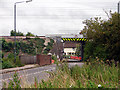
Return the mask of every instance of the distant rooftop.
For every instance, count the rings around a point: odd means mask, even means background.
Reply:
[[[68,38],[83,38],[83,35],[77,34],[48,34],[44,36],[49,37],[55,38],[55,37]]]

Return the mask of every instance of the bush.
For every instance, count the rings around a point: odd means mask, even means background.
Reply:
[[[18,56],[16,58],[15,66],[22,67],[20,66],[24,66],[25,65],[21,64],[21,62]]]
[[[0,50],[0,58],[3,58],[4,57],[4,53]]]
[[[85,45],[85,57],[88,58],[89,58],[89,56],[95,57],[96,56],[100,58],[104,58],[105,60],[109,59],[110,60],[114,59],[115,61],[119,61],[120,59],[120,52],[119,54],[120,46],[120,37],[119,39],[120,31],[120,25],[117,23],[120,23],[120,20],[118,20],[118,16],[119,14],[115,12],[116,13],[110,13],[110,18],[107,20],[103,20],[100,18],[96,18],[96,16],[93,20],[92,18],[88,20],[86,20],[82,23],[86,24],[84,28],[81,32],[83,35],[84,36],[88,39],[89,42],[85,43],[88,45]]]
[[[54,43],[54,40],[52,39],[50,39],[50,43]]]
[[[7,60],[8,61],[3,61],[2,65],[2,69],[11,68],[15,67],[14,66],[11,62]]]
[[[3,58],[2,61],[3,62],[2,65],[3,69],[8,68],[16,67],[25,66],[22,64],[21,63],[18,56],[16,56],[16,62],[14,64],[14,54],[12,53],[10,53],[7,58]]]
[[[57,60],[57,57],[54,55],[52,55],[52,59],[55,60]]]
[[[54,63],[57,64],[58,64],[58,61],[56,56],[54,55],[52,55],[52,60],[54,60]]]
[[[102,45],[100,44],[97,45],[93,42],[89,42],[91,41],[87,42],[86,43],[84,50],[84,60],[91,59],[89,58],[95,59],[97,57],[100,59],[107,60],[109,56],[107,49]]]

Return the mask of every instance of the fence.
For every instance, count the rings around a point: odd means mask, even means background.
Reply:
[[[36,64],[36,56],[31,56],[23,55],[19,57],[22,64]]]
[[[40,66],[47,65],[51,64],[51,55],[45,55],[37,54],[37,59],[36,63],[40,65]]]
[[[38,54],[35,56],[22,55],[18,58],[20,58],[21,63],[26,65],[27,64],[39,64],[40,66],[47,65],[51,64],[52,62],[51,63],[52,58],[51,60],[51,55],[44,55]]]

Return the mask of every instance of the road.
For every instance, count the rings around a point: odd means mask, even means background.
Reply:
[[[51,64],[53,65],[50,65],[39,67],[34,68],[30,69],[23,70],[19,71],[17,71],[19,75],[19,77],[23,78],[21,80],[21,82],[27,83],[25,84],[30,85],[34,83],[35,77],[37,78],[38,82],[40,82],[43,78],[43,80],[47,80],[49,77],[50,76],[49,73],[45,72],[47,71],[52,72],[50,71],[55,71],[56,69],[56,64]],[[9,82],[9,79],[12,79],[12,75],[13,76],[15,72],[8,72],[10,73],[6,73],[2,74],[2,80],[0,80],[0,83],[5,82]],[[68,66],[71,67],[75,66],[76,64],[81,67],[83,64],[84,63],[78,62],[80,63],[76,62],[74,63],[68,63]]]
[[[56,65],[54,63],[53,65],[49,65],[40,67],[36,67],[36,68],[29,69],[18,71],[17,71],[19,75],[19,77],[25,78],[21,81],[24,81],[28,84],[32,84],[34,81],[35,76],[38,80],[39,81],[43,79],[45,80],[49,78],[49,74],[46,72],[44,71],[50,71],[48,72],[53,71],[56,69]],[[5,82],[9,82],[9,79],[12,79],[12,75],[13,76],[15,72],[8,72],[10,73],[6,73],[2,74],[2,81]]]

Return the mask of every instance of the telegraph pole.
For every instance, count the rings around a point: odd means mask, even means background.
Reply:
[[[118,3],[118,13],[119,15],[119,11],[120,1]]]
[[[118,3],[118,31],[120,29],[119,26],[119,17],[120,19],[119,14],[120,12],[119,11],[120,7],[119,9],[120,5],[120,0]]]

